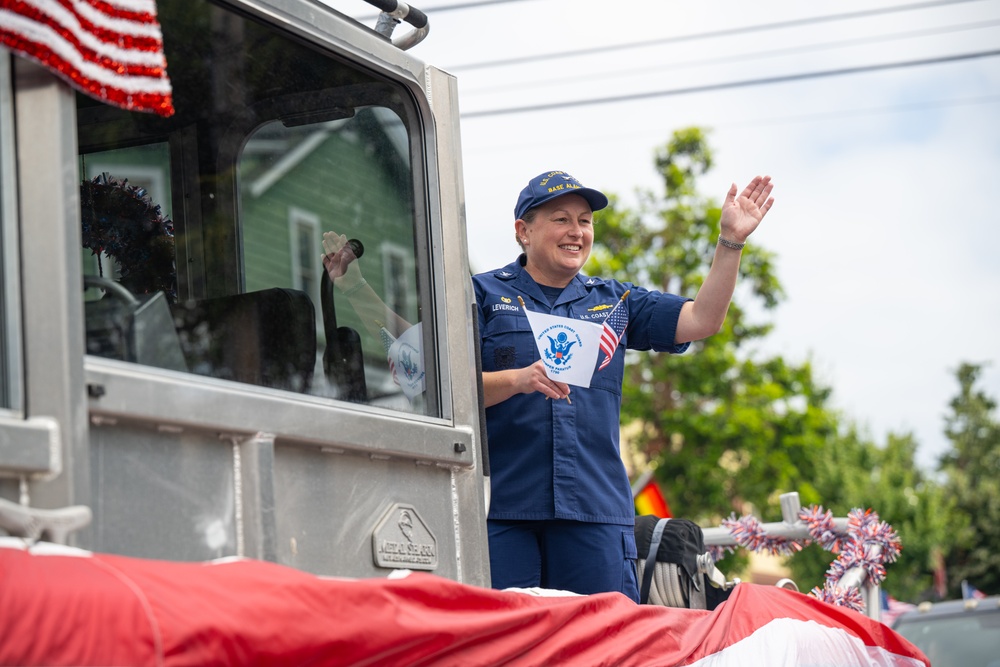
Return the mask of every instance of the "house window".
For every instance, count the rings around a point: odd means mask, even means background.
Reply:
[[[408,254],[405,249],[392,243],[386,243],[382,245],[383,267],[383,279],[386,286],[386,293],[385,300],[390,309],[410,319],[416,319],[414,294],[406,282],[412,280],[413,272],[413,262],[412,253]]]
[[[293,288],[304,292],[311,296],[315,303],[319,303],[320,297],[319,281],[321,266],[321,252],[319,224],[319,216],[292,206],[289,210],[289,229],[291,249],[290,258]]]

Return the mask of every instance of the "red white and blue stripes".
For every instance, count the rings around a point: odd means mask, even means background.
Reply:
[[[0,44],[47,67],[77,89],[100,100],[128,110],[152,112],[165,117],[174,114],[171,84],[167,74],[162,37],[154,0],[0,0]]]
[[[599,345],[600,349],[605,355],[599,366],[598,371],[603,370],[611,361],[619,344],[621,337],[627,326],[629,318],[627,308],[621,307],[631,290],[627,290],[623,295],[604,321]]]

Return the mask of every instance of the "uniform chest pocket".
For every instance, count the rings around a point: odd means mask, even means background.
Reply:
[[[616,374],[613,369],[615,362],[614,359],[609,366],[602,370],[595,371],[590,384],[591,388],[604,390],[620,396],[622,387],[622,377],[620,371]]]
[[[482,334],[482,362],[484,372],[521,368],[531,365],[539,358],[531,329],[526,316],[522,313],[501,313],[487,314],[485,330]]]
[[[609,364],[600,370],[595,370],[591,380],[591,387],[608,391],[621,396],[625,359],[625,340],[623,336],[621,343],[615,352]],[[605,358],[604,351],[598,351],[597,369]]]

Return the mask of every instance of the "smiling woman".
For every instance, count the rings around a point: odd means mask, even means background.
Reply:
[[[562,195],[557,199],[539,205],[516,222],[516,231],[526,258],[525,268],[539,284],[554,287],[565,287],[581,269],[589,256],[593,241],[592,205],[583,197],[574,193]]]
[[[523,254],[510,265],[473,277],[478,308],[487,427],[491,447],[492,495],[489,518],[491,573],[494,587],[553,588],[585,594],[617,590],[638,601],[635,566],[634,511],[630,484],[619,454],[619,423],[625,349],[684,352],[691,341],[714,334],[722,324],[735,286],[742,246],[772,205],[770,177],[757,177],[738,195],[734,184],[726,197],[720,224],[722,233],[711,270],[695,300],[612,280],[581,275],[594,241],[594,212],[608,206],[608,198],[563,171],[552,170],[533,177],[522,190],[514,209],[514,230]],[[600,330],[589,343],[584,335],[575,338],[574,356],[591,359],[586,380],[576,385],[570,402],[570,388],[542,359],[527,312],[534,320],[542,312],[573,332],[596,323]]]

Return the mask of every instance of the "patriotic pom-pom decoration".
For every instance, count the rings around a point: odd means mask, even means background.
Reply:
[[[814,587],[811,592],[813,596],[822,601],[834,605],[851,609],[860,613],[864,613],[864,605],[862,596],[856,587],[841,588],[827,581],[822,589],[818,587]]]
[[[836,553],[840,552],[841,544],[847,535],[837,531],[831,510],[824,511],[822,506],[814,506],[810,508],[803,508],[799,514],[799,518],[807,524],[807,528],[813,541],[820,545],[826,550]]]
[[[826,602],[863,612],[864,608],[860,592],[855,586],[843,587],[837,586],[846,573],[856,568],[862,568],[872,585],[879,585],[886,577],[885,563],[895,562],[900,552],[901,546],[897,533],[872,510],[853,509],[848,515],[847,530],[843,532],[837,529],[832,513],[821,506],[800,509],[799,518],[805,525],[811,539],[800,540],[769,536],[763,524],[753,516],[736,517],[732,515],[722,523],[738,546],[752,551],[777,555],[791,555],[812,542],[838,555],[826,573],[826,581],[823,588],[815,587],[811,592],[815,597]],[[730,547],[713,546],[709,550],[715,560],[734,550]]]
[[[118,180],[105,173],[91,180],[82,182],[81,190],[82,244],[100,258],[103,253],[119,263],[120,271],[120,282],[134,294],[149,294],[161,290],[172,303],[177,294],[173,222],[162,217],[159,205],[154,204],[144,188],[130,185],[126,179]],[[103,266],[99,263],[100,272],[103,276]]]
[[[760,522],[754,516],[745,516],[738,519],[733,516],[723,521],[722,525],[728,529],[731,535],[738,545],[751,551],[767,553],[774,555],[790,555],[802,549],[804,545],[802,541],[790,540],[785,538],[768,536]]]

